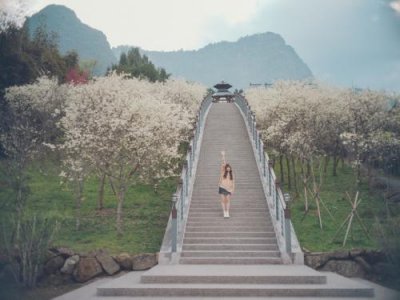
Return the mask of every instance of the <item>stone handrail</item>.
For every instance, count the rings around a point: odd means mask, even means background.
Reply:
[[[290,198],[289,194],[283,194],[282,190],[272,167],[272,162],[265,151],[264,143],[261,138],[261,135],[257,128],[255,115],[246,99],[241,94],[235,94],[235,102],[240,110],[245,121],[248,132],[253,148],[259,170],[260,176],[270,212],[274,225],[275,232],[277,237],[278,244],[284,263],[304,264],[304,255],[301,249],[291,221],[289,202]]]

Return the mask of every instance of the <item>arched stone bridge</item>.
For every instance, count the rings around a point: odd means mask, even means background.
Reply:
[[[332,273],[320,273],[304,265],[302,253],[290,220],[290,212],[275,177],[256,127],[255,118],[246,100],[240,95],[236,95],[234,103],[212,103],[210,95],[204,99],[198,114],[197,123],[187,155],[187,161],[182,171],[181,182],[174,196],[171,215],[159,256],[159,265],[143,274],[140,279],[135,279],[133,275],[128,274],[97,289],[97,295],[102,296],[160,297],[160,299],[168,297],[279,297],[317,299],[324,297],[370,299],[375,292],[372,288]],[[231,217],[224,220],[217,190],[221,160],[220,151],[225,149],[228,161],[234,169],[236,188],[231,204]]]

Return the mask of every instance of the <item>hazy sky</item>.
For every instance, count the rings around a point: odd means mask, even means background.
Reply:
[[[400,0],[216,0],[39,0],[27,0],[33,13],[52,3],[62,4],[72,8],[83,22],[104,32],[112,46],[125,44],[137,46],[149,50],[199,49],[209,43],[224,40],[235,41],[241,36],[270,31],[280,34],[296,51],[318,78],[338,84],[394,90],[400,90]]]

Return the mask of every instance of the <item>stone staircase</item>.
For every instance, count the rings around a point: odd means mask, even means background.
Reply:
[[[362,284],[332,273],[323,274],[305,266],[296,265],[186,265],[158,265],[138,278],[134,272],[129,273],[109,283],[97,288],[97,295],[105,297],[111,296],[128,298],[129,297],[153,297],[157,299],[172,298],[196,299],[235,298],[240,297],[244,298],[255,297],[272,297],[282,299],[320,299],[325,296],[331,299],[370,299],[374,293],[373,289]]]
[[[142,275],[138,281],[132,272],[96,289],[99,296],[152,297],[305,297],[309,299],[318,299],[322,297],[357,297],[361,299],[373,297],[374,289],[332,273],[323,274],[303,265],[283,265],[274,229],[266,201],[253,151],[243,119],[235,104],[217,103],[212,106],[206,121],[183,243],[178,264],[156,266]],[[232,198],[229,220],[223,217],[218,190],[221,150],[227,151],[227,160],[234,170],[236,190]]]
[[[204,132],[192,197],[186,228],[180,262],[182,264],[277,264],[281,263],[280,254],[259,175],[251,144],[247,135],[247,131],[240,113],[234,104],[219,103],[214,105],[209,113]],[[234,171],[236,190],[231,200],[230,219],[224,219],[220,202],[220,197],[217,192],[221,160],[221,149],[226,151],[227,160],[231,165]]]

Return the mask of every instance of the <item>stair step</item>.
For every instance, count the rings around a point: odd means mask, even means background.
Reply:
[[[230,217],[231,219],[240,220],[258,220],[271,221],[271,217],[270,217],[268,212],[259,213],[243,214],[238,214],[234,212],[230,212]],[[189,213],[189,217],[201,219],[205,220],[206,219],[218,219],[218,218],[223,216],[223,212],[222,209],[219,211],[204,213]]]
[[[229,265],[233,264],[238,265],[242,264],[247,265],[252,264],[250,265],[271,264],[281,264],[282,262],[280,258],[273,257],[271,258],[237,257],[223,257],[211,258],[181,258],[179,261],[180,264],[214,264]]]
[[[130,285],[119,287],[112,287],[103,286],[97,288],[97,296],[104,296],[145,297],[202,297],[304,297],[337,297],[373,297],[374,293],[373,288],[363,287],[343,287],[329,286],[325,287],[320,285],[307,285],[307,287],[300,285],[275,285],[271,284],[265,285],[228,285],[224,284],[218,285],[204,285],[200,284],[176,285],[168,284],[160,285],[138,284],[134,286]]]
[[[251,219],[255,217],[257,217],[263,219],[269,218],[268,214],[265,210],[264,212],[248,212],[244,213],[236,212],[230,212],[230,218],[240,218]],[[203,212],[205,213],[199,212],[189,212],[188,218],[200,218],[219,217],[223,217],[223,213],[222,208],[220,211],[208,212]]]
[[[300,266],[292,267],[285,265],[272,265],[266,268],[264,265],[259,266],[247,265],[240,266],[240,269],[233,265],[227,265],[223,267],[211,265],[206,266],[202,265],[195,266],[179,265],[170,266],[162,265],[158,265],[141,276],[140,283],[155,284],[241,284],[245,285],[249,284],[253,285],[262,284],[280,284],[284,285],[289,284],[327,284],[327,276],[305,266]]]
[[[263,226],[233,226],[231,225],[227,227],[223,226],[211,226],[208,224],[204,224],[204,226],[198,226],[190,225],[186,226],[186,233],[191,232],[272,232],[274,235],[275,233],[271,231],[268,231],[268,229],[273,227]]]
[[[272,244],[276,243],[276,238],[184,238],[183,244],[187,244]]]
[[[237,238],[235,237],[252,238],[254,237],[259,238],[274,238],[276,233],[272,232],[220,232],[187,232],[186,230],[185,237],[186,238]]]
[[[233,204],[231,200],[231,204],[230,208],[233,209],[239,210],[244,209],[253,209],[264,210],[268,210],[268,208],[267,203],[262,203],[265,201],[263,200],[264,201],[254,202],[235,201]],[[192,201],[190,205],[190,208],[199,209],[222,209],[220,199],[214,199],[210,201],[201,201],[203,202],[196,201]]]
[[[183,244],[182,249],[184,251],[279,251],[277,244]]]
[[[219,217],[220,218],[205,220],[205,221],[197,219],[193,220],[194,219],[189,219],[187,223],[187,226],[205,227],[210,226],[223,226],[225,227],[226,225],[233,226],[251,227],[255,226],[256,227],[258,226],[267,229],[273,228],[272,222],[261,221],[253,220],[243,220],[237,221],[239,220],[226,219]]]
[[[185,251],[181,253],[181,257],[235,257],[280,257],[280,252],[278,251]]]
[[[257,212],[261,212],[266,213],[266,207],[260,207],[256,208],[246,207],[245,206],[241,207],[236,207],[234,206],[230,208],[230,212],[233,213],[238,213]],[[195,207],[191,206],[190,208],[190,212],[193,213],[198,212],[202,213],[203,212],[211,212],[220,211],[222,210],[221,205],[212,205],[214,206],[206,207]]]
[[[249,227],[258,226],[262,226],[265,230],[269,231],[273,231],[273,226],[271,222],[270,223],[248,219],[246,220],[241,220],[229,221],[233,219],[228,218],[218,217],[218,218],[211,220],[204,220],[194,219],[196,220],[190,219],[188,221],[187,226],[196,226],[200,227],[209,226],[216,226],[229,228],[231,226]]]

